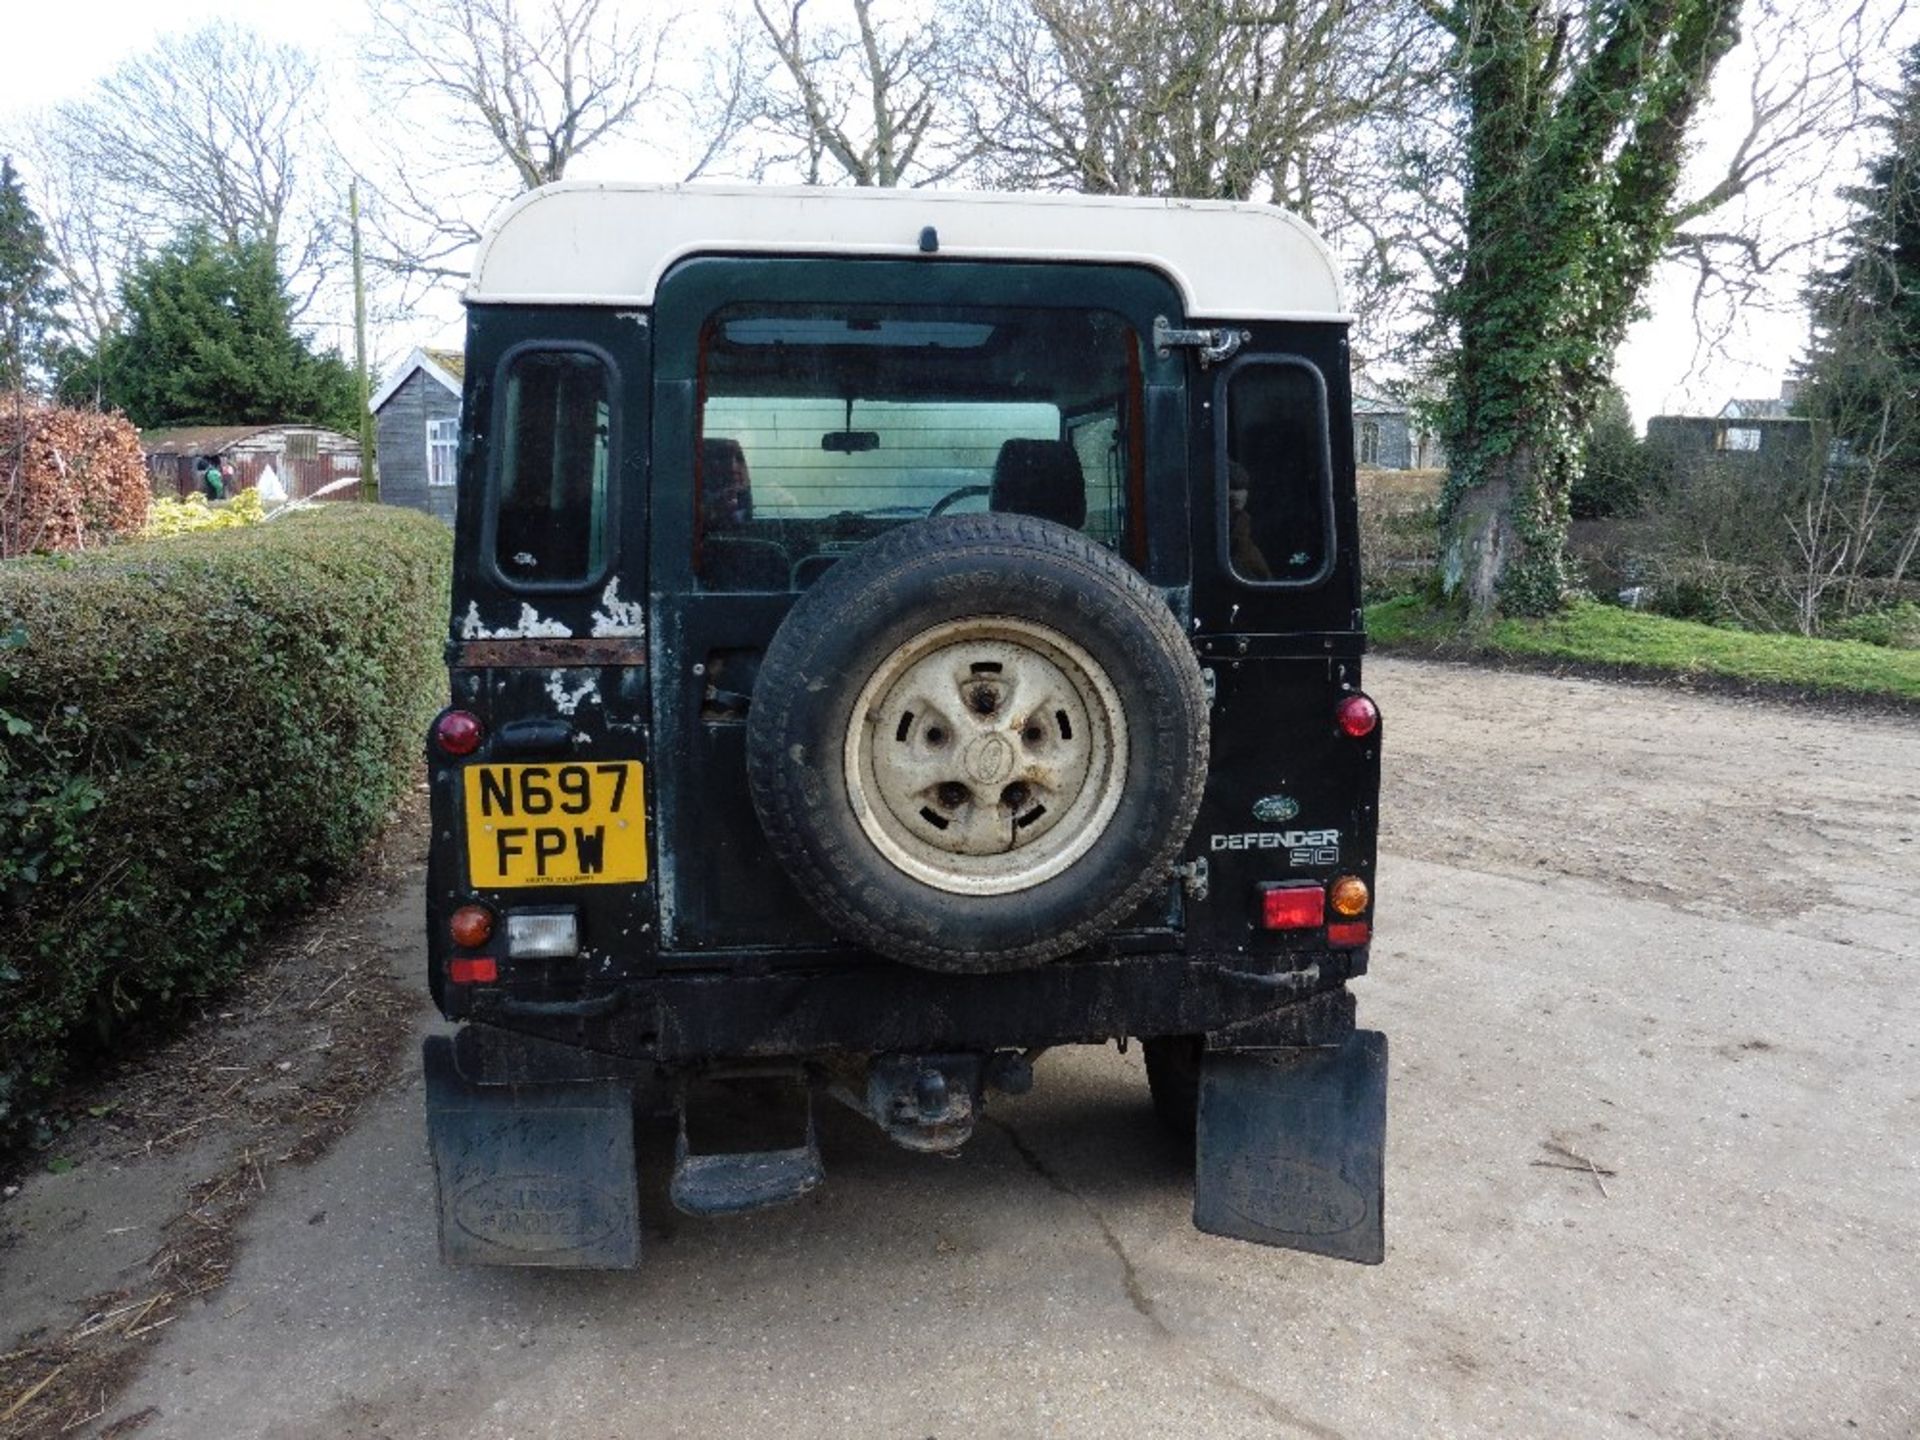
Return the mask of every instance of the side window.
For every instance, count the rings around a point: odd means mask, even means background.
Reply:
[[[458,419],[434,419],[426,422],[427,463],[427,483],[431,486],[451,486],[456,484],[458,427]]]
[[[606,364],[594,353],[575,350],[523,350],[510,357],[503,377],[495,507],[495,563],[506,581],[538,586],[584,582],[598,575],[607,562],[611,403],[611,384]]]
[[[1306,361],[1288,357],[1253,357],[1230,369],[1223,385],[1221,466],[1224,472],[1220,526],[1223,557],[1236,578],[1252,584],[1312,584],[1324,578],[1332,562],[1331,468],[1325,386],[1319,371]]]

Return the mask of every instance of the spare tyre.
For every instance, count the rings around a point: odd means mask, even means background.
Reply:
[[[878,953],[928,969],[968,974],[1028,967],[1088,946],[1164,885],[1197,813],[1207,769],[1208,725],[1204,687],[1193,652],[1163,597],[1129,566],[1073,529],[1022,515],[983,514],[934,518],[893,530],[837,564],[800,597],[772,640],[757,677],[748,719],[748,768],[753,802],[776,855],[806,897],[838,932]]]

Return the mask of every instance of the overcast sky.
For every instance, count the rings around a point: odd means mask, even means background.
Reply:
[[[66,4],[15,2],[7,23],[7,84],[0,110],[0,132],[10,127],[24,111],[81,95],[93,81],[165,32],[190,29],[213,18],[230,18],[315,52],[329,66],[342,93],[352,89],[354,62],[366,24],[365,0],[73,0]],[[1806,341],[1806,320],[1797,305],[1798,263],[1772,281],[1772,309],[1747,306],[1730,317],[1724,309],[1713,313],[1710,344],[1695,321],[1694,277],[1675,266],[1663,271],[1648,298],[1649,316],[1631,331],[1615,370],[1641,426],[1651,413],[1712,413],[1726,398],[1774,395]],[[1711,110],[1702,125],[1698,167],[1704,174],[1744,128],[1746,47],[1723,64]],[[416,343],[457,344],[461,335],[457,307],[446,303],[375,335],[375,354],[395,359]],[[636,145],[591,155],[572,174],[665,180],[678,178],[658,155]],[[1755,204],[1768,225],[1784,228],[1806,225],[1806,198],[1784,201],[1762,196]],[[1835,188],[1857,174],[1861,157],[1857,146],[1821,158],[1828,211],[1834,204],[1826,180]],[[324,338],[351,349],[344,316],[323,329]]]

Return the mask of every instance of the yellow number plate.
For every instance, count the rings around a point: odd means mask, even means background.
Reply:
[[[479,888],[513,888],[561,885],[641,882],[647,879],[642,764],[627,762],[477,765],[465,770],[465,811],[470,882]]]

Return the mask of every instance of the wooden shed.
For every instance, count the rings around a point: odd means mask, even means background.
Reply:
[[[458,351],[416,347],[369,402],[376,420],[378,473],[382,503],[424,510],[451,525],[454,519],[459,426],[465,357]]]
[[[142,431],[141,441],[155,494],[183,497],[200,489],[208,465],[217,461],[229,496],[256,485],[270,465],[289,498],[304,498],[339,480],[360,477],[358,438],[338,431],[304,424],[181,427]],[[327,499],[358,499],[357,485],[334,490]]]
[[[1352,378],[1352,400],[1356,464],[1362,469],[1402,470],[1439,468],[1446,462],[1436,434],[1422,424],[1411,406],[1358,371]]]

